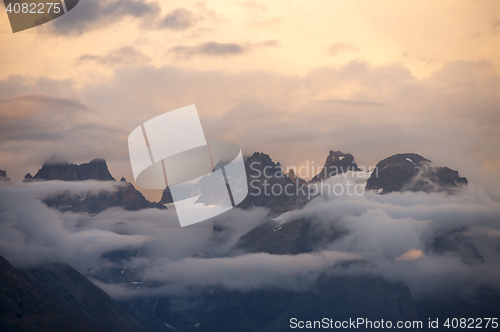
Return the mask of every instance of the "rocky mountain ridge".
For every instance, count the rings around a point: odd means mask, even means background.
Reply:
[[[0,170],[0,182],[11,182],[11,179],[7,177],[7,174],[5,170]]]
[[[373,190],[379,193],[384,194],[396,191],[421,191],[425,192],[438,191],[442,191],[460,187],[468,183],[467,179],[459,176],[458,172],[447,167],[442,167],[434,165],[431,161],[417,154],[409,153],[397,154],[382,160],[376,166],[376,170],[368,180],[366,190]]]
[[[167,209],[163,204],[148,201],[140,191],[136,190],[134,186],[122,177],[116,191],[102,191],[98,193],[87,193],[77,194],[65,192],[60,193],[49,196],[43,199],[43,202],[49,206],[64,212],[64,211],[98,213],[112,207],[122,207],[126,210],[132,211],[149,208]],[[46,181],[58,180],[63,181],[83,181],[87,180],[106,181],[116,181],[110,173],[105,159],[96,158],[88,163],[84,163],[79,165],[65,162],[46,161],[34,177],[27,173],[23,182]]]
[[[58,161],[46,161],[38,172],[33,176],[28,173],[25,177],[25,182],[36,180],[51,180],[74,181],[94,180],[103,181],[113,181],[115,180],[110,173],[105,160],[100,158],[92,159],[89,163],[84,163],[79,165],[71,163]]]
[[[340,174],[349,172],[350,171],[355,172],[360,170],[354,160],[354,157],[349,153],[343,153],[340,151],[330,151],[329,154],[321,171],[311,179],[310,183],[312,183],[330,178]]]
[[[275,163],[269,155],[259,152],[244,158],[249,188],[249,195],[238,207],[245,209],[253,207],[263,207],[271,209],[273,214],[279,214],[305,205],[309,196],[308,184],[312,184],[350,171],[355,172],[360,170],[352,154],[330,150],[321,171],[308,182],[296,176],[293,169],[285,174],[279,162]],[[380,161],[366,183],[366,189],[381,194],[408,191],[422,191],[426,192],[452,190],[467,184],[467,179],[459,176],[458,172],[447,167],[436,166],[429,160],[417,154],[407,153],[394,155]],[[164,191],[161,199],[158,203],[150,202],[128,182],[115,193],[100,193],[96,195],[75,196],[71,197],[65,194],[55,195],[44,200],[47,205],[65,211],[97,213],[107,208],[120,206],[127,210],[137,210],[147,208],[166,209],[165,204],[172,203],[172,197],[168,186]],[[47,161],[35,175],[27,174],[23,182],[54,180],[73,181],[95,180],[102,181],[115,181],[108,168],[105,159],[96,158],[89,162],[80,165],[58,161]],[[9,181],[5,171],[0,171],[0,181]],[[278,188],[287,188],[287,193],[283,190],[280,192],[272,191],[273,187]]]

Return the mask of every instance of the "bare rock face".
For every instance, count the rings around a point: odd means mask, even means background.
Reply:
[[[468,183],[466,178],[458,176],[458,172],[447,167],[442,167],[434,165],[431,161],[417,154],[409,153],[404,154],[396,154],[381,161],[377,164],[377,168],[370,177],[367,183],[366,190],[373,190],[383,194],[396,191],[420,191],[427,192],[447,190],[459,187]]]
[[[98,158],[86,163],[78,165],[59,161],[46,161],[33,178],[30,173],[25,176],[25,181],[36,180],[51,180],[74,181],[92,180],[105,181],[111,181],[115,180],[111,175],[109,171],[105,160]]]
[[[122,207],[126,210],[137,210],[149,208],[167,209],[163,204],[148,201],[133,185],[122,178],[116,191],[112,192],[106,191],[95,193],[84,193],[76,195],[67,192],[53,195],[46,198],[42,201],[50,207],[56,208],[61,211],[97,213],[112,207]],[[57,162],[51,161],[45,162],[41,168],[34,177],[28,173],[25,177],[24,182],[57,180],[68,181],[83,181],[87,180],[108,181],[115,181],[108,169],[105,159],[95,159],[87,163],[78,165],[65,162]]]
[[[282,213],[298,207],[302,206],[306,203],[305,198],[309,189],[304,185],[298,185],[292,181],[289,177],[284,174],[280,163],[273,162],[269,155],[255,152],[252,156],[245,158],[245,165],[249,187],[249,192],[245,200],[238,206],[244,209],[254,207],[263,207],[270,208],[273,213]]]
[[[164,189],[160,202],[160,203],[164,204],[168,204],[173,202],[173,198],[169,187],[166,187],[168,188]]]
[[[290,178],[291,181],[297,185],[305,185],[307,182],[304,180],[296,176],[294,171],[293,169],[289,169],[291,170],[286,174],[288,178]]]
[[[0,170],[0,182],[11,182],[11,179],[7,177],[7,175],[6,171],[2,170]]]
[[[149,330],[135,317],[124,309],[107,294],[70,266],[63,263],[50,263],[22,270],[16,269],[0,255],[0,331],[74,331],[78,332],[91,331],[103,332],[108,331],[141,331],[145,332]]]
[[[356,164],[353,156],[349,153],[346,154],[339,151],[330,151],[328,156],[323,167],[322,171],[313,178],[310,182],[315,182],[329,178],[350,171],[358,171],[360,170]]]
[[[275,163],[267,154],[256,152],[251,156],[245,158],[245,167],[248,185],[248,196],[237,206],[244,209],[255,207],[265,207],[270,208],[272,213],[281,213],[302,205],[306,202],[303,199],[307,193],[306,182],[300,179],[298,183],[292,181],[290,177],[284,174],[280,163]],[[169,187],[164,190],[160,203],[165,204],[172,203],[173,199]],[[303,188],[297,191],[297,187]]]

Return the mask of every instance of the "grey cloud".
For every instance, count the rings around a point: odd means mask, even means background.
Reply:
[[[441,294],[449,291],[466,292],[480,285],[489,285],[499,289],[500,259],[497,242],[500,235],[500,204],[484,193],[481,187],[471,186],[453,195],[405,192],[380,195],[369,193],[363,196],[317,197],[304,208],[283,215],[275,221],[281,224],[301,218],[310,218],[313,222],[312,232],[318,232],[327,238],[330,231],[344,230],[346,235],[332,242],[322,242],[315,252],[297,255],[242,254],[231,249],[240,236],[268,219],[266,210],[259,209],[247,211],[234,209],[214,221],[223,232],[212,232],[212,221],[193,227],[179,228],[174,211],[151,209],[131,212],[117,208],[104,211],[94,216],[84,214],[62,213],[48,208],[38,200],[44,196],[60,190],[73,192],[112,190],[116,184],[89,181],[82,183],[65,183],[55,182],[1,185],[0,190],[0,253],[20,267],[50,260],[66,261],[94,279],[97,284],[117,298],[156,295],[184,296],[204,287],[218,286],[238,290],[278,288],[299,291],[311,285],[321,273],[340,275],[375,274],[390,280],[406,282],[416,297]],[[107,284],[97,280],[95,271],[108,268],[110,263],[99,258],[105,251],[124,248],[141,248],[141,255],[112,264],[117,268],[138,271],[135,279],[160,285],[156,288],[132,288],[124,284]],[[431,250],[429,245],[434,237],[457,230],[461,233],[466,242],[475,245],[484,262],[476,264],[465,263],[456,252],[437,253]],[[417,249],[425,252],[425,257],[411,261],[399,261],[395,259],[408,251]],[[337,263],[362,260],[365,264],[352,264],[340,268]]]
[[[126,134],[108,124],[102,124],[96,112],[81,103],[70,99],[56,98],[43,95],[21,95],[9,98],[0,98],[0,149],[2,153],[4,162],[14,156],[9,173],[19,180],[27,173],[35,172],[45,160],[52,156],[58,156],[73,162],[87,162],[95,157],[109,155],[115,148],[121,137],[126,141]]]
[[[246,51],[243,45],[232,43],[220,43],[211,41],[194,46],[179,46],[173,47],[169,49],[169,53],[174,54],[177,58],[182,59],[189,59],[196,55],[204,55],[210,57],[225,57],[231,55],[237,55],[242,54]]]
[[[192,257],[173,262],[159,263],[157,267],[150,269],[144,275],[145,280],[151,279],[169,282],[169,287],[176,289],[180,285],[187,288],[191,287],[222,286],[228,289],[235,289],[243,291],[266,288],[277,288],[299,290],[309,287],[319,274],[341,262],[359,260],[360,256],[353,254],[330,251],[322,251],[317,253],[293,255],[271,255],[266,253],[246,254],[234,257],[226,257],[202,259]]]
[[[173,262],[187,258],[201,252],[207,255],[226,255],[240,236],[266,220],[267,211],[260,209],[250,211],[232,210],[220,216],[217,223],[226,230],[214,239],[213,232],[213,221],[208,221],[189,227],[181,228],[174,210],[147,209],[138,211],[126,211],[119,208],[108,209],[96,215],[90,215],[83,213],[63,213],[49,208],[40,200],[55,194],[75,195],[117,190],[121,183],[111,182],[85,181],[81,182],[45,181],[44,182],[14,183],[0,186],[0,254],[18,266],[34,265],[46,261],[65,261],[85,273],[89,271],[105,267],[110,264],[100,260],[101,254],[110,250],[141,247],[149,255],[129,263],[149,269],[159,267],[157,260]]]
[[[136,48],[132,46],[125,46],[120,48],[109,51],[107,54],[103,55],[89,54],[85,54],[81,56],[77,59],[77,63],[82,64],[88,62],[94,62],[103,65],[107,65],[134,64],[143,64],[148,62],[152,59],[145,55]]]
[[[51,23],[46,25],[50,32],[57,35],[68,36],[78,36],[88,31],[106,26],[117,22],[127,17],[131,17],[139,20],[142,25],[147,25],[154,21],[160,12],[160,6],[155,2],[147,2],[144,0],[115,0],[107,2],[96,0],[81,1],[75,9],[64,15]]]
[[[54,210],[50,209],[36,197],[63,188],[67,190],[75,184],[51,183],[27,184],[15,184],[11,186],[0,186],[0,254],[17,266],[27,266],[39,264],[48,261],[67,261],[76,266],[93,266],[103,251],[117,249],[126,246],[137,246],[149,240],[147,236],[133,235],[128,236],[96,229],[79,229],[78,222],[81,216],[77,215],[66,216]],[[107,185],[92,183],[76,185],[81,190],[114,190]]]
[[[94,280],[100,286],[114,296],[119,298],[158,294],[182,296],[208,286],[221,286],[230,289],[246,290],[264,288],[275,288],[301,290],[312,284],[319,274],[344,261],[359,260],[359,255],[329,251],[291,256],[283,256],[264,254],[246,254],[238,256],[231,256],[230,246],[245,232],[262,222],[267,211],[261,210],[247,211],[235,210],[220,219],[232,239],[229,246],[214,239],[211,222],[191,227],[180,228],[173,211],[150,209],[132,212],[119,209],[109,209],[95,216],[84,214],[63,213],[47,208],[39,199],[58,191],[71,192],[113,190],[116,184],[89,181],[82,183],[66,183],[57,181],[0,186],[0,254],[19,267],[31,266],[50,261],[64,261],[95,279],[96,271],[112,266],[139,271],[136,277],[144,281],[152,281],[163,286],[152,289],[131,287],[118,284],[108,284]],[[100,258],[104,252],[124,248],[141,248],[142,255],[117,263],[110,263]],[[208,258],[192,257],[203,251]],[[227,256],[213,257],[214,253]]]
[[[348,273],[369,273],[376,274],[395,281],[404,281],[410,288],[415,297],[440,295],[449,291],[466,293],[481,285],[493,285],[496,289],[500,289],[500,285],[497,280],[500,275],[500,252],[496,243],[499,233],[500,204],[484,193],[482,188],[470,186],[453,195],[438,193],[431,194],[407,192],[378,195],[370,192],[362,196],[349,196],[323,197],[312,200],[303,210],[290,212],[277,220],[280,224],[303,218],[313,219],[314,231],[326,236],[331,232],[345,231],[347,235],[338,240],[318,248],[359,254],[368,264],[363,266],[355,265]],[[460,234],[460,240],[469,245],[474,245],[485,262],[473,264],[464,260],[458,253],[452,251],[438,252],[432,251],[432,244],[435,237],[453,233]],[[425,258],[402,262],[395,259],[410,250],[420,250],[425,253]]]
[[[115,0],[108,2],[93,0],[88,0],[79,3],[75,9],[59,18],[46,26],[47,31],[56,35],[67,36],[78,36],[89,31],[117,23],[128,17],[136,20],[140,28],[145,29],[168,29],[176,31],[184,31],[193,27],[206,18],[213,18],[215,15],[213,11],[202,5],[198,6],[198,11],[194,12],[184,8],[178,8],[161,17],[161,7],[156,1],[134,0]]]
[[[194,13],[186,9],[182,8],[178,8],[171,12],[166,15],[160,22],[159,27],[173,30],[177,30],[182,31],[194,26],[197,23],[198,19]]]
[[[169,49],[169,53],[174,54],[179,59],[189,59],[198,55],[210,57],[224,57],[245,54],[256,48],[265,47],[278,47],[279,42],[275,40],[270,40],[252,44],[223,43],[211,41],[193,46],[177,46]]]

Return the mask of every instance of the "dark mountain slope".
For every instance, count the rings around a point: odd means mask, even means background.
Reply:
[[[380,161],[377,165],[377,171],[373,172],[367,183],[366,190],[375,190],[383,194],[396,191],[422,191],[426,192],[447,190],[459,187],[467,184],[467,179],[459,176],[457,171],[444,167],[435,166],[428,160],[417,154],[409,153],[404,154],[397,154]]]
[[[0,182],[10,182],[11,180],[11,179],[7,177],[7,175],[6,171],[2,170],[0,170]]]
[[[64,263],[49,263],[32,268],[22,270],[32,281],[49,292],[55,299],[57,303],[65,308],[69,311],[107,331],[147,331],[147,328],[141,323],[129,312],[117,303],[106,293],[70,266]]]
[[[360,170],[356,164],[353,156],[349,153],[345,154],[340,151],[330,151],[321,172],[315,176],[310,182],[314,183],[315,182],[323,180],[350,171],[358,171]]]
[[[107,181],[114,180],[109,171],[105,160],[97,158],[87,163],[78,165],[65,162],[58,162],[48,161],[43,164],[42,168],[38,171],[34,177],[28,174],[26,180],[51,180],[74,181],[92,180]]]
[[[63,211],[98,213],[108,208],[115,207],[122,207],[126,210],[137,210],[149,208],[167,209],[163,204],[148,201],[133,185],[122,178],[120,182],[123,185],[113,192],[104,191],[97,193],[92,193],[72,194],[65,192],[47,197],[42,201],[49,206]],[[26,175],[24,182],[57,180],[66,181],[83,181],[87,180],[108,181],[116,181],[111,175],[104,159],[95,159],[87,163],[79,165],[66,163],[45,162],[42,167],[33,178],[30,174]]]
[[[294,317],[300,320],[321,320],[325,317],[335,320],[348,320],[355,317],[362,317],[373,321],[382,319],[394,321],[401,320],[415,320],[417,316],[411,293],[406,286],[388,283],[382,279],[369,277],[332,277],[322,276],[311,289],[300,292],[277,290],[257,290],[244,293],[219,289],[215,291],[214,298],[210,305],[210,313],[201,318],[198,330],[212,332],[221,331],[291,331],[296,329],[290,328],[290,319]]]
[[[65,332],[70,331],[83,332],[94,331],[98,332],[111,331],[148,331],[145,327],[123,309],[107,295],[75,270],[65,264],[58,264],[58,271],[51,274],[45,274],[45,267],[35,274],[45,275],[46,282],[50,277],[51,288],[42,283],[42,277],[37,281],[30,276],[16,269],[6,260],[0,256],[0,331],[56,331]],[[97,304],[83,301],[94,295],[101,301]],[[78,283],[80,287],[67,287]],[[35,273],[36,268],[29,270]],[[67,279],[72,279],[68,283]]]

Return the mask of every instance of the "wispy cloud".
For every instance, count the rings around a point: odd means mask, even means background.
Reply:
[[[177,30],[182,31],[194,26],[199,19],[193,12],[183,8],[179,8],[169,13],[163,18],[159,24],[159,27],[173,30]]]
[[[94,62],[103,65],[108,65],[133,64],[143,64],[148,62],[152,59],[145,55],[136,48],[132,46],[125,46],[120,48],[109,51],[106,55],[89,54],[85,54],[81,56],[77,59],[77,64],[82,64],[88,62]]]
[[[169,49],[169,53],[174,54],[176,58],[185,60],[190,59],[194,56],[221,57],[225,57],[239,55],[249,52],[257,48],[274,47],[279,46],[279,41],[273,40],[261,41],[263,42],[241,44],[237,43],[222,43],[211,41],[192,46],[177,46]]]
[[[141,24],[146,25],[155,20],[162,9],[157,2],[148,2],[144,0],[115,0],[111,1],[89,0],[84,1],[80,1],[77,8],[67,15],[64,15],[48,25],[49,31],[56,35],[67,36],[78,36],[89,31],[109,25],[120,21],[128,17],[138,20]]]

